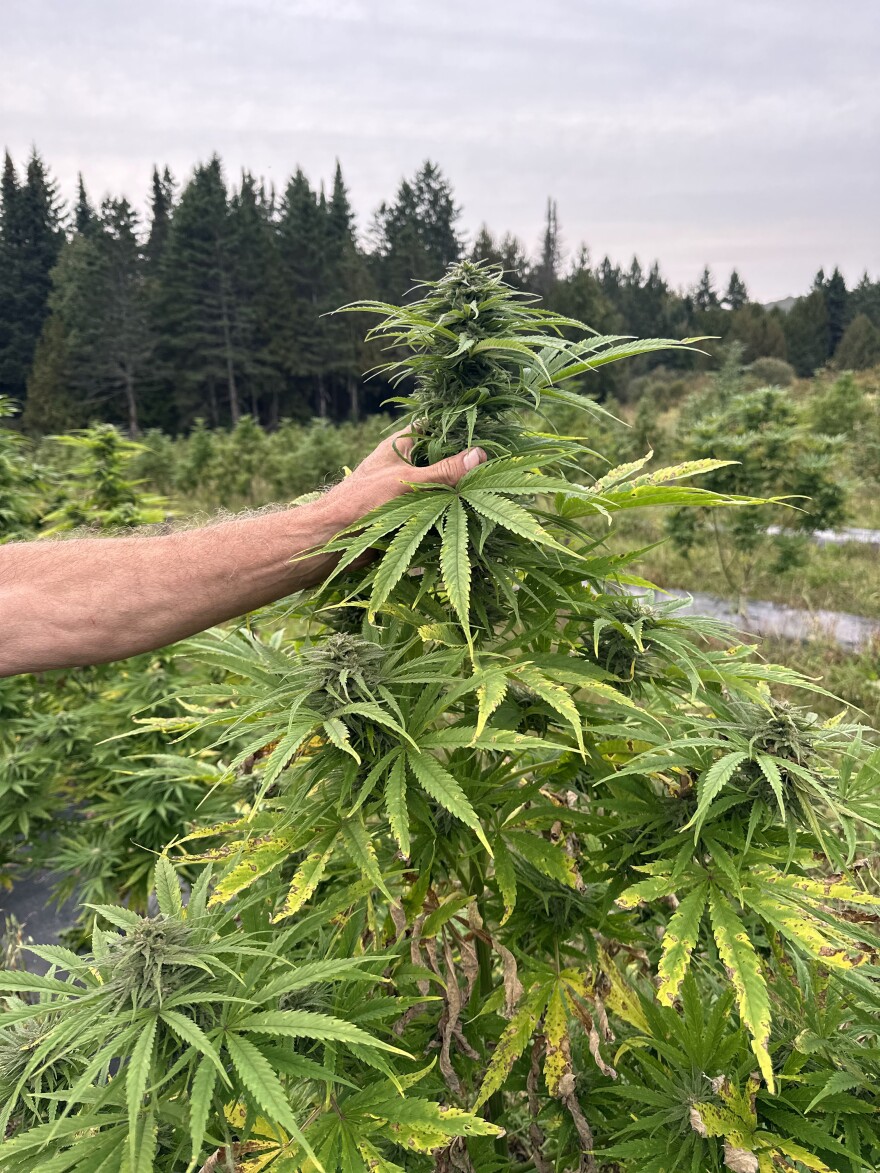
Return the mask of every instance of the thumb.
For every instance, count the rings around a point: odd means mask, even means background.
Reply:
[[[470,448],[451,457],[447,457],[434,464],[412,470],[418,474],[415,478],[419,483],[433,484],[442,483],[454,488],[465,474],[486,460],[487,456],[484,450],[480,448]]]

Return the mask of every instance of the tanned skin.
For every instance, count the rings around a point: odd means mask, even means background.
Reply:
[[[472,449],[429,466],[417,467],[408,462],[414,440],[405,430],[386,439],[353,473],[312,503],[272,513],[219,522],[201,528],[161,535],[12,543],[0,546],[0,676],[111,662],[167,645],[321,582],[332,570],[335,560],[327,554],[302,558],[379,506],[411,490],[412,484],[443,484],[454,487],[467,471],[487,458],[481,449]]]

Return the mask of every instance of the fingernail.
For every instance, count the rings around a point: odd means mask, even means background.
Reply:
[[[466,454],[463,463],[465,469],[469,471],[474,468],[486,458],[483,450],[479,448],[472,448]]]

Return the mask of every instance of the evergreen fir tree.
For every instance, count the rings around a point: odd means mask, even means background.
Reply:
[[[558,224],[557,204],[553,199],[548,199],[540,260],[532,275],[532,283],[537,293],[551,304],[553,304],[557,284],[560,278],[562,255]]]
[[[612,333],[616,328],[618,315],[604,294],[600,284],[592,270],[588,249],[582,245],[568,274],[558,284],[552,307],[560,313],[586,323],[601,333]]]
[[[340,306],[369,296],[371,290],[365,260],[358,247],[355,230],[355,218],[340,166],[337,159],[331,198],[327,206],[326,218],[324,271],[326,278],[326,313]],[[347,314],[326,318],[325,340],[327,373],[344,384],[348,400],[348,416],[354,420],[360,417],[360,373],[368,364],[363,339],[366,324],[356,315]]]
[[[494,237],[487,225],[483,224],[477,234],[471,247],[469,258],[476,262],[482,261],[501,265],[505,273],[507,281],[516,288],[524,288],[529,278],[529,260],[524,245],[514,234],[507,233],[499,240]]]
[[[416,280],[439,278],[449,264],[461,257],[463,248],[456,226],[461,211],[455,204],[451,186],[438,167],[430,161],[426,161],[411,182],[405,179],[401,184],[393,204],[380,206],[374,223],[375,262],[381,296],[396,300],[408,292]]]
[[[746,305],[748,301],[748,292],[745,284],[735,268],[731,273],[726,292],[721,300],[723,305],[734,312]]]
[[[242,402],[249,400],[254,419],[261,419],[261,399],[275,400],[281,388],[281,375],[274,340],[280,326],[281,274],[269,204],[264,190],[249,172],[243,172],[240,189],[234,194],[230,203],[230,248],[234,313],[233,340]]]
[[[225,417],[235,424],[241,413],[236,363],[233,282],[228,196],[220,160],[216,155],[207,163],[196,168],[175,209],[166,245],[159,264],[160,287],[156,301],[156,328],[160,339],[161,355],[172,377],[179,421],[184,424],[201,414],[208,414],[214,426],[221,421],[221,397],[227,402]]]
[[[82,173],[78,172],[77,200],[74,211],[74,227],[76,232],[81,235],[85,235],[93,225],[95,217],[95,211],[91,204],[86,190]]]
[[[161,176],[155,165],[153,169],[150,203],[150,226],[149,235],[145,250],[145,256],[151,266],[156,267],[161,259],[169,234],[174,203],[174,181],[169,168],[165,167]]]
[[[20,390],[19,337],[17,327],[18,305],[18,289],[17,280],[19,265],[20,241],[19,213],[20,203],[20,191],[17,173],[11,155],[6,151],[0,186],[0,396],[11,396]]]
[[[48,312],[48,298],[51,287],[51,276],[63,239],[61,227],[61,205],[56,184],[49,175],[41,158],[34,149],[28,161],[24,182],[18,183],[10,158],[7,154],[2,183],[3,212],[0,245],[0,270],[4,274],[0,284],[0,311],[5,325],[0,340],[0,393],[23,400],[35,348]]]
[[[827,310],[822,287],[814,289],[808,296],[799,299],[785,318],[784,323],[788,360],[800,377],[808,377],[826,362],[829,356],[829,330]]]
[[[119,408],[111,408],[114,414],[119,410],[131,436],[139,435],[142,384],[153,350],[145,294],[143,257],[138,239],[137,216],[126,200],[107,199],[85,234],[77,234],[65,247],[53,275],[53,290],[50,299],[54,328],[45,335],[37,384],[44,411],[52,398],[51,371],[59,378],[53,392],[62,413],[71,393],[84,404],[119,403]],[[28,418],[39,425],[33,412]]]
[[[299,168],[289,182],[282,198],[278,228],[278,240],[283,279],[289,300],[281,345],[284,367],[289,376],[299,383],[315,389],[315,413],[323,419],[328,415],[328,406],[324,360],[324,337],[325,325],[320,316],[323,311],[322,280],[322,261],[326,223],[316,195],[303,172]]]
[[[828,326],[828,342],[829,356],[834,354],[844,334],[849,319],[848,312],[848,304],[849,298],[845,280],[838,267],[835,267],[831,276],[824,284],[822,290],[825,302]]]
[[[694,307],[699,312],[705,312],[715,309],[719,306],[719,301],[710,269],[707,265],[704,269],[694,294]]]
[[[866,270],[859,283],[852,291],[850,295],[852,312],[856,315],[863,313],[872,321],[874,325],[880,327],[880,280],[872,282]]]
[[[23,429],[33,435],[48,435],[67,432],[88,424],[88,412],[71,391],[71,368],[67,328],[60,315],[51,313],[45,324],[36,348],[32,368],[27,381],[27,394],[22,420]]]
[[[835,353],[835,366],[845,370],[864,370],[880,363],[880,329],[872,323],[865,313],[856,316],[847,328]]]

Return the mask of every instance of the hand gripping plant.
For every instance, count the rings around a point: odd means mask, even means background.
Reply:
[[[553,400],[599,410],[563,384],[605,363],[670,344],[601,337],[533,306],[491,269],[461,263],[408,307],[358,306],[384,315],[373,334],[393,348],[388,372],[408,388],[403,404],[418,423],[417,458],[433,459],[476,443],[492,456],[454,488],[419,487],[331,543],[340,558],[335,577],[273,631],[221,633],[192,641],[189,654],[211,669],[173,728],[211,730],[227,759],[236,809],[227,823],[194,829],[157,864],[158,913],[149,919],[102,907],[91,959],[40,949],[65,975],[3,974],[8,1009],[0,1021],[0,1088],[11,1138],[0,1149],[3,1172],[235,1170],[346,1173],[519,1170],[523,1173],[774,1173],[778,1170],[865,1173],[878,1167],[877,894],[868,859],[878,821],[878,761],[860,730],[816,717],[770,691],[808,687],[791,671],[761,662],[717,625],[683,617],[626,570],[637,555],[609,555],[602,540],[619,509],[662,506],[738,507],[746,501],[674,483],[715,466],[707,460],[645,474],[642,460],[582,484],[580,442],[539,421]],[[184,909],[169,859],[210,860]],[[378,552],[365,573],[352,566],[370,548]]]

